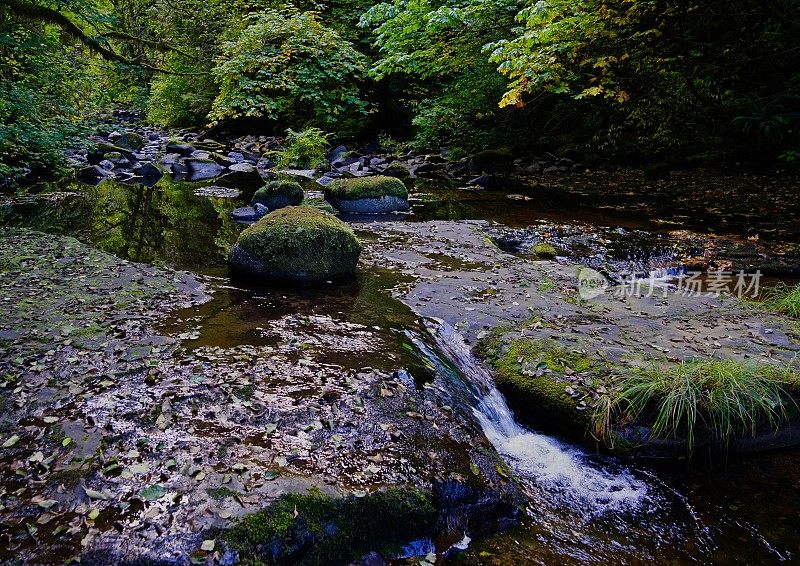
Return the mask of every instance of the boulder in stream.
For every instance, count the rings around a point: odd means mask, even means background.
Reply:
[[[288,281],[306,283],[316,283],[344,279],[354,273],[362,247],[357,237],[349,226],[332,215],[310,206],[286,207],[272,212],[242,232],[229,255],[229,265],[234,273],[272,281]]]
[[[349,178],[338,179],[330,183],[325,190],[325,198],[336,208],[345,213],[368,214],[376,214],[407,210],[409,206],[408,201],[408,192],[404,184],[398,178],[383,176],[375,176],[373,177]]]
[[[304,197],[304,193],[300,184],[293,181],[277,180],[268,182],[261,188],[257,190],[252,198],[251,203],[260,203],[272,210],[276,210],[288,206],[295,206],[300,204]]]

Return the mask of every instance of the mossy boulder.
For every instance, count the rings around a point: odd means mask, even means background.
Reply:
[[[291,281],[309,283],[343,279],[353,274],[361,251],[361,244],[349,226],[332,215],[310,206],[300,206],[283,208],[270,213],[241,233],[229,256],[229,264],[233,272],[270,281]]]
[[[293,181],[278,180],[268,182],[265,186],[257,190],[251,200],[251,204],[260,203],[267,207],[271,210],[275,210],[289,206],[294,206],[298,205],[303,201],[304,193],[300,184]]]
[[[413,540],[430,535],[435,527],[437,513],[429,495],[412,488],[391,488],[362,497],[332,498],[315,490],[306,495],[296,494],[283,495],[264,510],[244,518],[221,536],[239,555],[243,563],[280,564],[346,564],[374,551],[388,558],[397,556],[405,545]]]
[[[355,178],[337,179],[330,183],[325,190],[325,198],[336,208],[345,213],[362,213],[371,214],[408,210],[408,192],[404,184],[397,178],[385,176]]]
[[[585,355],[565,348],[553,341],[525,338],[506,341],[502,336],[493,335],[480,341],[475,352],[487,360],[492,367],[496,384],[519,419],[539,428],[576,436],[583,436],[590,427],[590,411],[579,410],[579,400],[568,393],[572,384],[564,375],[593,371],[593,364]]]
[[[501,148],[482,151],[475,154],[470,158],[470,165],[473,170],[491,173],[510,170],[513,165],[513,152],[508,148]]]

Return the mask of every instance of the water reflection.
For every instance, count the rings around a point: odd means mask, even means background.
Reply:
[[[126,184],[111,180],[92,186],[74,182],[67,184],[39,186],[42,193],[54,195],[50,198],[41,198],[29,203],[18,204],[6,212],[4,223],[11,226],[24,227],[54,234],[72,235],[102,250],[129,260],[203,272],[207,269],[224,265],[227,249],[236,239],[242,227],[229,217],[232,210],[246,201],[260,182],[244,183],[239,178],[237,186],[243,193],[236,199],[194,195],[197,189],[209,184],[174,181],[164,176],[156,185]]]

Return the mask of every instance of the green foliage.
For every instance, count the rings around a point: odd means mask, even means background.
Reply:
[[[224,538],[241,553],[243,560],[269,564],[283,563],[308,564],[347,564],[374,550],[386,556],[397,554],[406,543],[431,533],[435,525],[436,512],[428,495],[414,489],[391,488],[358,498],[353,496],[340,499],[333,499],[315,490],[306,495],[294,494],[283,495],[264,510],[247,517],[224,534]]]
[[[597,145],[619,149],[624,143],[654,153],[694,146],[699,147],[717,141],[716,132],[724,132],[753,156],[785,147],[789,137],[798,138],[790,123],[797,123],[797,115],[784,109],[797,108],[800,94],[797,50],[785,50],[799,31],[792,1],[778,1],[765,8],[743,0],[731,2],[723,13],[714,4],[670,3],[654,0],[542,0],[525,6],[516,17],[521,26],[511,37],[492,42],[486,48],[491,60],[511,82],[499,105],[519,107],[544,93],[573,98],[583,114],[598,113],[606,122],[595,137]]]
[[[697,437],[710,435],[725,448],[734,436],[743,435],[755,436],[766,427],[777,428],[797,409],[795,403],[785,391],[786,387],[796,385],[798,377],[792,367],[782,368],[771,365],[748,364],[732,360],[692,361],[675,364],[658,364],[626,374],[616,381],[609,405],[595,419],[603,423],[595,427],[608,432],[614,428],[609,419],[619,422],[643,422],[651,427],[651,437],[686,439],[690,451],[694,448]]]
[[[248,25],[235,40],[224,44],[213,73],[220,86],[220,91],[213,104],[210,119],[217,120],[245,117],[263,117],[296,125],[318,124],[329,125],[346,115],[363,112],[365,105],[360,96],[358,82],[365,68],[365,58],[334,31],[324,26],[315,12],[299,12],[293,9],[277,10],[269,9],[263,12],[247,16]]]
[[[147,116],[149,121],[162,126],[191,126],[201,123],[210,111],[217,89],[210,75],[192,75],[158,74],[151,83],[151,91],[147,107]],[[189,64],[174,57],[177,61],[169,68],[183,72],[198,72],[202,69],[198,66]]]
[[[287,136],[285,144],[277,154],[277,167],[284,169],[293,168],[327,168],[328,164],[326,157],[326,151],[329,146],[328,135],[318,128],[310,127],[298,132],[291,129],[287,129]]]
[[[44,26],[16,20],[7,16],[0,9],[0,178],[15,183],[31,171],[34,175],[65,172],[63,150],[79,134],[80,100],[76,92],[83,77],[80,66],[81,56],[73,49],[61,45],[58,29],[53,26]]]

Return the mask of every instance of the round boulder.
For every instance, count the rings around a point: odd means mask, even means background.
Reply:
[[[325,190],[325,198],[336,208],[344,213],[375,214],[407,210],[409,207],[407,190],[403,182],[396,178],[385,176],[368,177],[337,179],[331,182]]]
[[[256,191],[251,201],[251,205],[258,203],[262,204],[271,210],[275,210],[289,206],[294,206],[298,205],[303,201],[304,195],[303,189],[299,183],[292,181],[277,180],[268,182],[265,186]]]
[[[332,215],[310,206],[285,207],[270,213],[251,226],[243,230],[229,255],[228,261],[232,272],[271,281],[285,281],[312,283],[343,279],[353,274],[361,251],[361,244],[349,226]]]

